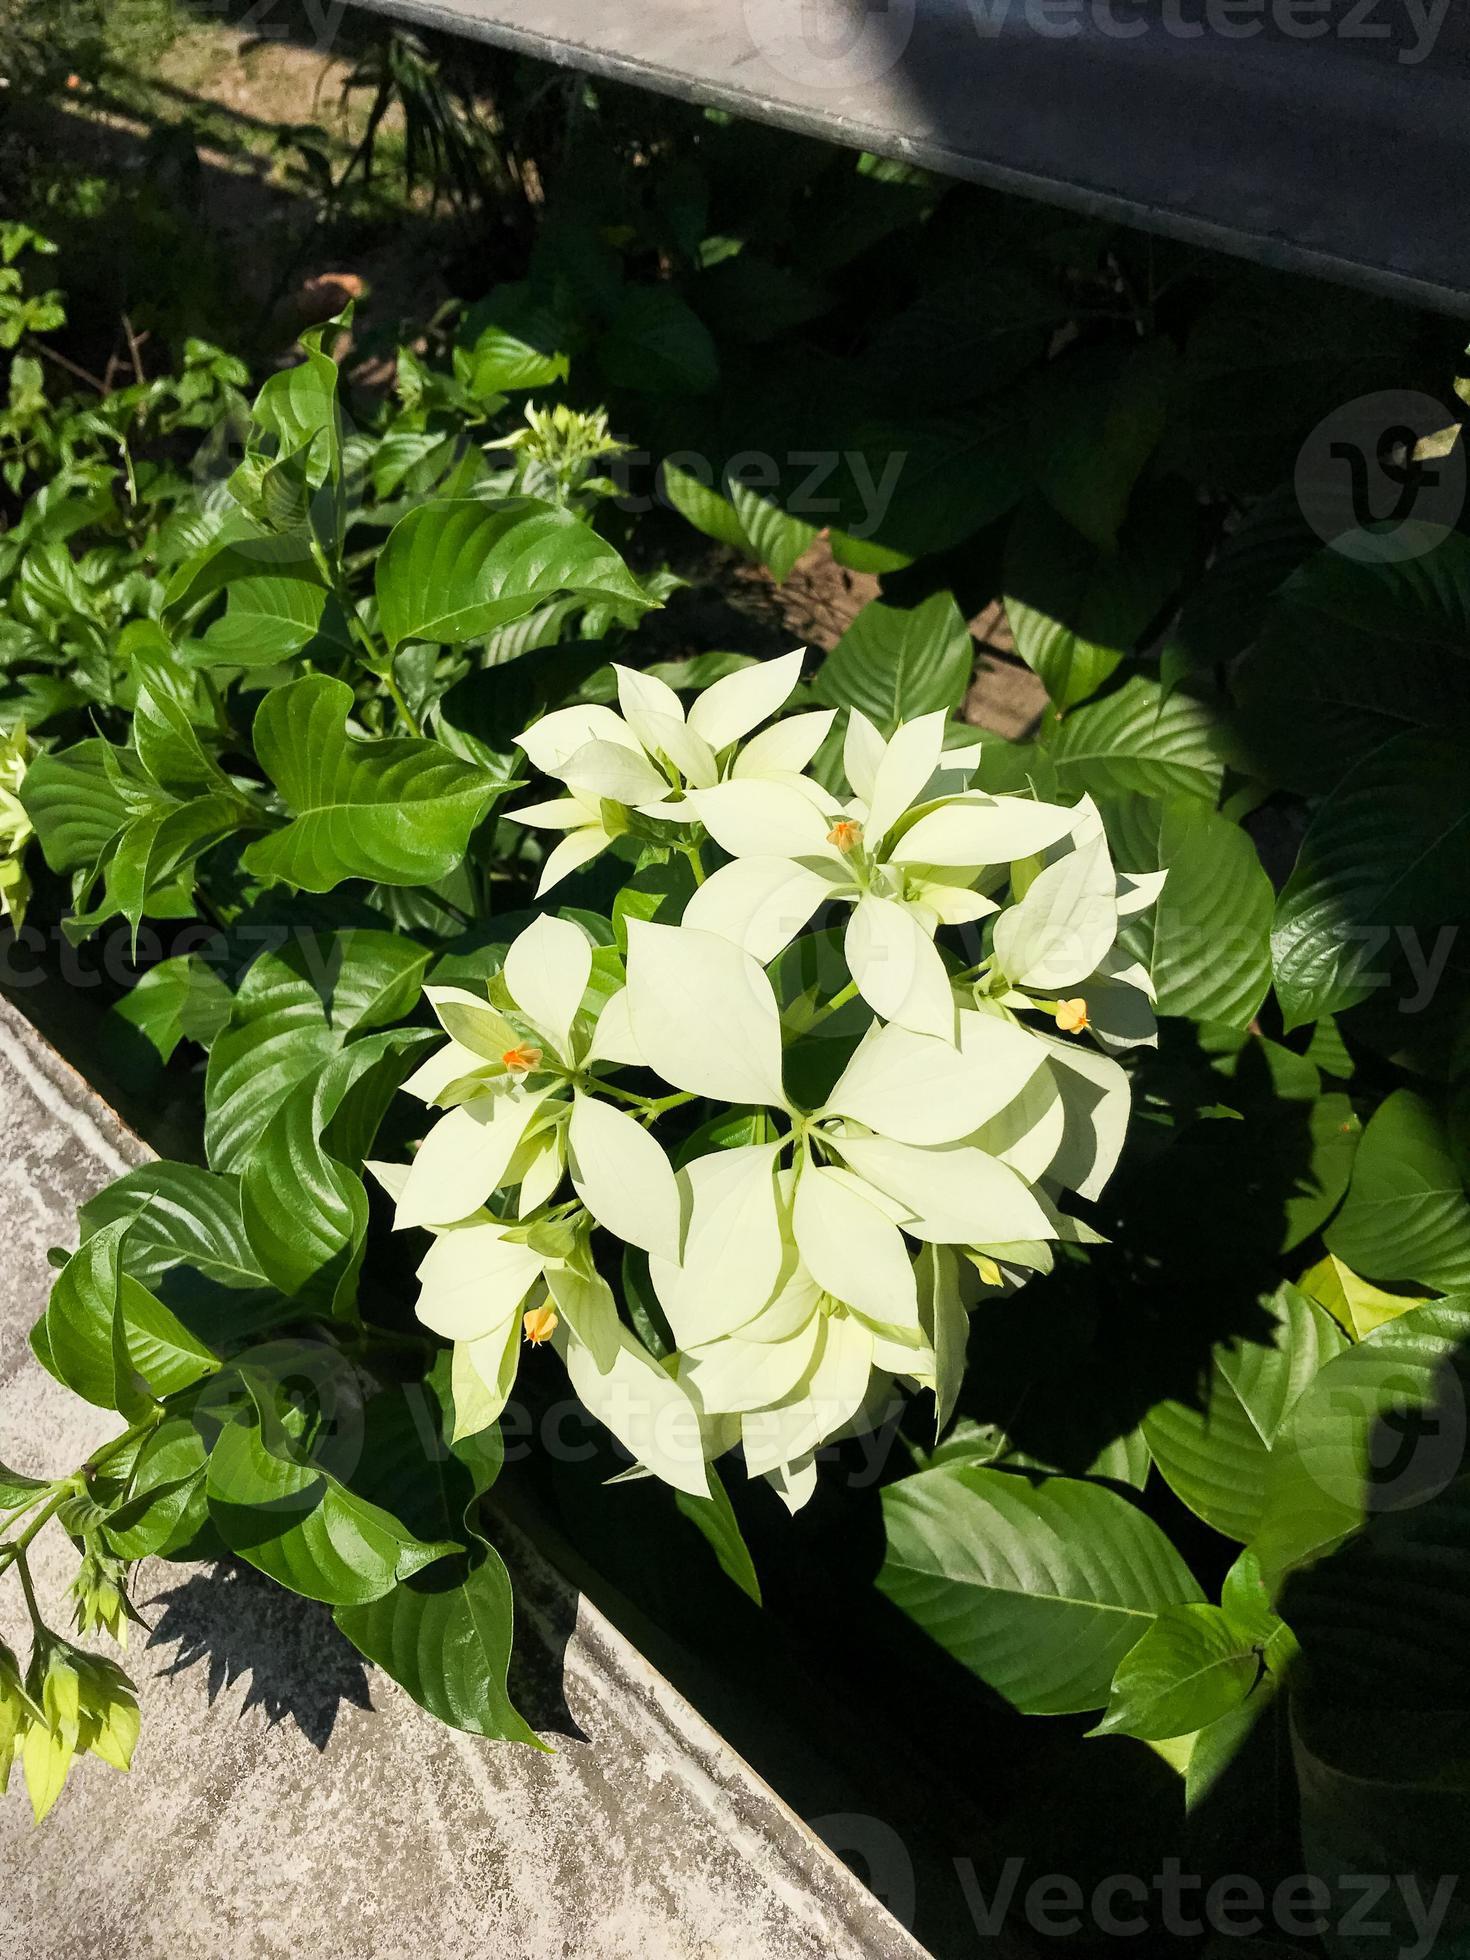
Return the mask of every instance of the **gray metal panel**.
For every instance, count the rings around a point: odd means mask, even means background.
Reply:
[[[1470,263],[1465,216],[1470,179],[1470,17],[1454,0],[1428,42],[1416,23],[1443,0],[1326,0],[1333,21],[1387,30],[1390,38],[1295,38],[1272,27],[1272,20],[1313,22],[1306,0],[1050,0],[820,0],[849,10],[875,73],[812,53],[801,39],[805,0],[351,0],[401,19],[508,46],[552,62],[690,99],[1276,265],[1333,277],[1457,314],[1470,314]],[[1208,27],[1222,18],[1258,31],[1236,39]],[[1107,22],[1136,23],[1144,32],[1120,39]],[[1062,35],[1037,31],[1036,19],[1057,21]]]

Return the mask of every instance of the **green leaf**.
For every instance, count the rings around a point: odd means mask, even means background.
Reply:
[[[502,1560],[488,1548],[483,1558],[453,1583],[442,1585],[437,1568],[405,1581],[369,1604],[336,1608],[336,1623],[365,1657],[382,1668],[436,1719],[467,1733],[547,1748],[515,1709],[505,1683],[512,1641],[513,1597],[510,1579]]]
[[[207,1455],[203,1439],[191,1416],[168,1417],[144,1442],[136,1463],[125,1502],[109,1513],[104,1530],[108,1545],[118,1556],[130,1560],[169,1554],[188,1542],[197,1532],[207,1513],[205,1482]]]
[[[120,1277],[119,1304],[113,1339],[117,1366],[131,1371],[134,1386],[154,1401],[176,1394],[218,1371],[220,1363],[210,1348],[189,1331],[178,1318],[142,1284],[125,1273]]]
[[[940,591],[909,611],[872,601],[861,611],[823,663],[813,686],[816,696],[833,707],[858,706],[883,732],[891,732],[898,721],[936,710],[958,708],[965,696],[973,672],[974,648],[969,629],[951,593]]]
[[[101,738],[90,738],[61,753],[40,753],[29,766],[21,790],[21,800],[35,829],[48,865],[59,873],[92,870],[130,815],[109,770],[107,758],[115,753]]]
[[[670,502],[702,533],[741,551],[755,563],[766,565],[778,583],[785,581],[796,561],[816,538],[816,528],[782,511],[781,507],[738,481],[731,483],[729,498],[666,462],[663,471],[664,490]]]
[[[1271,980],[1270,933],[1275,893],[1251,841],[1241,829],[1191,796],[1157,800],[1137,796],[1106,801],[1102,809],[1116,864],[1126,872],[1168,871],[1164,890],[1154,905],[1124,926],[1119,942],[1127,958],[1142,963],[1154,979],[1159,1013],[1247,1028],[1265,999]]]
[[[1445,1291],[1470,1288],[1470,1202],[1445,1127],[1429,1103],[1409,1089],[1392,1093],[1370,1120],[1364,1133],[1343,1208],[1326,1233],[1328,1248],[1356,1272],[1386,1283],[1410,1283]]]
[[[34,1495],[49,1488],[46,1480],[36,1479],[12,1470],[0,1462],[0,1513],[13,1511],[30,1502]]]
[[[502,284],[466,315],[459,337],[465,355],[467,392],[479,399],[514,390],[546,388],[567,378],[571,367],[566,353],[558,351],[562,333],[558,319],[536,298],[528,281]]]
[[[300,576],[257,576],[240,579],[230,584],[226,612],[187,648],[192,664],[245,668],[274,665],[301,652],[319,633],[328,596],[309,563]]]
[[[380,1597],[405,1578],[458,1549],[453,1543],[423,1542],[392,1515],[353,1492],[289,1444],[282,1431],[255,1411],[242,1411],[222,1429],[210,1455],[207,1483],[210,1518],[229,1548],[292,1592],[337,1606],[362,1604]]]
[[[209,961],[196,953],[163,960],[143,974],[135,985],[107,1011],[109,1018],[127,1025],[144,1038],[162,1063],[166,1063],[186,1038],[208,1048],[228,1019],[233,1000],[228,987]]]
[[[1465,1410],[1470,1393],[1470,1302],[1461,1296],[1418,1308],[1380,1327],[1330,1361],[1301,1396],[1273,1447],[1266,1484],[1264,1513],[1255,1546],[1267,1584],[1274,1586],[1288,1568],[1322,1556],[1377,1514],[1410,1511],[1437,1497],[1465,1472]]]
[[[1457,923],[1470,911],[1470,806],[1464,794],[1464,744],[1432,735],[1401,734],[1368,756],[1332,793],[1313,816],[1295,867],[1278,903],[1272,941],[1276,983],[1288,1029],[1365,1000],[1382,981],[1373,975],[1392,931],[1408,924],[1433,927]]]
[[[545,1748],[514,1707],[506,1687],[513,1640],[513,1597],[503,1561],[473,1523],[479,1499],[498,1474],[502,1453],[499,1429],[462,1434],[463,1407],[456,1393],[452,1357],[441,1353],[425,1384],[437,1405],[439,1421],[431,1438],[414,1422],[393,1424],[384,1450],[381,1432],[374,1440],[374,1457],[392,1465],[394,1484],[420,1492],[428,1529],[465,1532],[475,1547],[468,1556],[445,1561],[407,1579],[370,1604],[336,1609],[336,1622],[363,1654],[388,1671],[430,1714],[464,1731]]]
[[[1088,699],[1138,645],[1184,577],[1193,540],[1193,508],[1172,488],[1144,497],[1114,548],[1103,548],[1082,535],[1038,498],[1022,506],[1008,534],[1004,570],[1006,615],[1020,656],[1040,676],[1054,704],[1065,709]]]
[[[67,1263],[54,1284],[45,1314],[32,1339],[33,1348],[50,1373],[84,1399],[135,1419],[156,1400],[190,1385],[217,1368],[217,1360],[149,1290],[125,1271],[120,1251],[133,1219],[127,1216],[112,1219],[90,1234]]]
[[[596,355],[604,380],[611,386],[642,394],[685,396],[709,393],[719,381],[719,364],[715,344],[706,327],[670,285],[625,287],[620,295],[611,324],[596,341]]]
[[[37,1353],[54,1377],[87,1402],[108,1409],[117,1408],[119,1400],[114,1344],[114,1326],[118,1306],[120,1282],[119,1245],[130,1221],[119,1218],[87,1238],[70,1258],[54,1284],[42,1322],[45,1350]]]
[[[241,1216],[239,1178],[184,1163],[162,1162],[144,1165],[126,1173],[82,1206],[79,1221],[84,1239],[117,1221],[132,1221],[120,1247],[122,1270],[150,1288],[175,1266],[183,1263],[229,1289],[254,1289],[266,1282],[250,1248]]]
[[[358,1171],[389,1103],[419,1051],[436,1039],[427,1029],[370,1034],[341,1051],[288,1091],[244,1159],[240,1184],[240,1208],[251,1251],[271,1284],[304,1308],[338,1315],[351,1311],[368,1223],[368,1199]]]
[[[1099,795],[1135,792],[1152,796],[1193,795],[1215,804],[1226,764],[1224,738],[1212,708],[1179,690],[1166,696],[1157,683],[1139,674],[1109,694],[1071,711],[1054,723],[1044,741],[1064,791]]]
[[[430,884],[447,875],[465,855],[470,835],[506,786],[476,765],[462,761],[437,742],[411,739],[358,740],[344,726],[354,706],[351,688],[324,675],[311,675],[270,691],[257,712],[254,735],[257,757],[293,814],[285,827],[249,845],[242,860],[254,875],[307,890],[323,892],[352,877],[393,885]]]
[[[294,1085],[328,1062],[353,1036],[405,1017],[416,1003],[429,953],[404,936],[355,928],[335,935],[298,934],[280,951],[261,954],[247,970],[236,996],[231,1021],[212,1046],[205,1084],[205,1142],[210,1165],[221,1172],[241,1169],[250,1148]]]
[[[961,1463],[926,1471],[886,1487],[882,1494],[889,1549],[877,1581],[879,1588],[953,1656],[1024,1713],[1062,1714],[1104,1706],[1117,1665],[1164,1607],[1199,1600],[1200,1590],[1163,1532],[1126,1499],[1099,1485],[1058,1478],[1034,1486],[1019,1475]]]
[[[470,499],[437,501],[412,510],[395,525],[376,564],[376,588],[382,629],[394,651],[413,638],[451,645],[482,636],[565,592],[617,601],[645,610],[655,604],[610,545],[574,515],[528,497],[492,503]]]
[[[1203,1603],[1166,1608],[1120,1664],[1103,1721],[1092,1731],[1093,1735],[1122,1734],[1150,1740],[1187,1736],[1228,1714],[1249,1695],[1260,1673],[1260,1659],[1252,1642],[1234,1627],[1221,1608]]]
[[[725,1486],[717,1471],[711,1465],[709,1478],[711,1497],[700,1498],[683,1491],[674,1491],[674,1498],[677,1509],[696,1526],[712,1548],[721,1569],[758,1607],[763,1603],[758,1576]]]
[[[1198,1404],[1170,1400],[1155,1405],[1143,1419],[1144,1434],[1159,1470],[1181,1501],[1213,1528],[1242,1543],[1254,1537],[1264,1516],[1269,1460],[1274,1440],[1294,1403],[1325,1364],[1349,1346],[1347,1338],[1325,1312],[1292,1286],[1285,1285],[1264,1305],[1273,1322],[1269,1339],[1216,1346]]]

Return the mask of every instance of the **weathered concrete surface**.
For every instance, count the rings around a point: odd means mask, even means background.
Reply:
[[[524,1545],[505,1548],[517,1575],[523,1709],[556,1747],[554,1757],[473,1739],[438,1726],[340,1637],[325,1610],[283,1594],[246,1570],[145,1564],[136,1593],[152,1634],[139,1629],[128,1665],[140,1688],[144,1730],[130,1778],[88,1758],[40,1833],[16,1785],[0,1806],[0,1948],[36,1960],[93,1960],[101,1953],[362,1960],[464,1954],[486,1960],[846,1960],[846,1955],[922,1960],[923,1949],[595,1608]],[[0,1218],[7,1254],[0,1290],[0,1458],[31,1472],[74,1465],[116,1424],[59,1389],[28,1356],[24,1336],[48,1293],[47,1248],[72,1241],[76,1204],[149,1152],[2,1001],[0,1005]],[[43,1532],[33,1562],[42,1595],[56,1601],[69,1576],[65,1542]],[[16,1639],[18,1600],[0,1593],[0,1632]]]

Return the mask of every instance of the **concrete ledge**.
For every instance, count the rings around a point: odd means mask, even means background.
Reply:
[[[144,1564],[135,1593],[146,1620],[126,1663],[140,1686],[144,1730],[130,1778],[88,1758],[40,1833],[17,1786],[0,1805],[0,1942],[31,1960],[92,1960],[103,1952],[224,1959],[399,1960],[406,1954],[470,1954],[498,1960],[824,1960],[922,1960],[924,1950],[608,1620],[520,1538],[503,1546],[517,1580],[518,1700],[558,1752],[548,1757],[445,1730],[356,1654],[321,1608],[284,1593],[245,1568]],[[76,1463],[117,1424],[60,1389],[30,1358],[25,1337],[49,1290],[48,1247],[74,1242],[76,1205],[114,1176],[152,1155],[7,1003],[0,1000],[0,1223],[8,1250],[0,1296],[0,1456],[31,1473]],[[55,1599],[70,1576],[62,1540],[44,1533],[32,1559],[43,1597]],[[19,1637],[10,1587],[0,1594],[0,1633]]]

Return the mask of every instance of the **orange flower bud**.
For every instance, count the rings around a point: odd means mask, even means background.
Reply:
[[[1079,1033],[1087,1029],[1089,1022],[1087,1003],[1081,996],[1057,1002],[1055,1010],[1055,1019],[1060,1030],[1065,1033]]]
[[[503,1052],[501,1059],[503,1066],[512,1071],[521,1072],[531,1072],[540,1066],[542,1059],[542,1050],[529,1043],[524,1043]]]
[[[844,854],[848,854],[859,848],[862,832],[861,825],[853,820],[839,820],[828,833],[827,841]]]
[[[526,1341],[533,1345],[541,1345],[550,1339],[558,1324],[558,1314],[548,1303],[526,1311],[523,1317],[523,1328]]]

